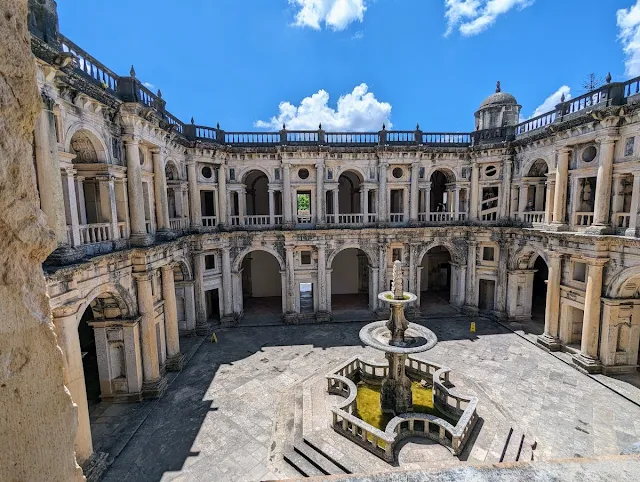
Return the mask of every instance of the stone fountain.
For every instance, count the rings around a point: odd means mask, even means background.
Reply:
[[[378,296],[380,300],[391,305],[391,315],[389,320],[370,323],[362,328],[359,335],[363,343],[376,349],[383,351],[388,362],[388,375],[382,382],[380,401],[382,412],[397,415],[413,411],[411,381],[407,376],[405,370],[408,355],[427,351],[434,347],[437,342],[436,335],[430,330],[420,325],[409,323],[405,317],[404,311],[406,305],[416,301],[417,295],[403,291],[403,284],[402,265],[400,261],[395,261],[393,267],[392,291],[381,292]]]

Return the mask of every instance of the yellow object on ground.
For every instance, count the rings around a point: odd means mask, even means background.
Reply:
[[[212,333],[211,340],[210,340],[213,344],[213,342],[217,343],[218,341],[217,337],[215,333]]]
[[[475,322],[471,322],[471,324],[470,329],[471,333],[475,333],[476,331],[476,324]]]

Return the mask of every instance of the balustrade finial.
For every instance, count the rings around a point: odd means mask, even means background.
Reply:
[[[322,130],[322,123],[319,123],[319,130]]]
[[[501,91],[501,82],[499,81],[497,81],[496,86],[496,93],[500,93]]]
[[[286,125],[284,122],[282,128],[284,130],[286,130]]]
[[[383,131],[386,130],[386,125],[384,122],[382,128]]]
[[[219,122],[217,122],[216,127],[216,129],[220,130],[220,126]]]
[[[195,122],[194,123],[194,118],[192,115],[191,120],[191,121],[192,126]]]
[[[417,123],[416,126],[416,130],[419,131],[420,129],[419,123]]]
[[[565,98],[565,93],[563,92],[561,96],[560,102],[563,103],[565,102],[566,96]]]
[[[158,89],[157,93],[157,97],[161,99],[162,97],[162,93],[160,89]]]
[[[133,65],[132,64],[130,71],[130,76],[134,78],[136,77],[136,73]]]
[[[607,84],[611,83],[612,77],[610,72],[609,72],[606,78],[606,80],[605,78]]]

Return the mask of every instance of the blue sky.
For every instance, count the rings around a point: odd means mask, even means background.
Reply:
[[[385,121],[396,129],[414,130],[417,121],[424,131],[470,131],[473,127],[473,114],[483,99],[494,91],[497,80],[520,101],[524,118],[531,116],[541,104],[553,105],[563,90],[567,95],[580,96],[585,78],[592,72],[604,78],[609,70],[616,81],[640,74],[640,0],[184,0],[180,1],[158,0],[58,0],[61,32],[120,75],[127,75],[132,63],[140,79],[162,90],[169,111],[186,122],[193,116],[198,124],[215,125],[217,121],[227,131],[272,130],[284,120],[290,128],[316,128],[321,120],[326,130],[378,130]]]

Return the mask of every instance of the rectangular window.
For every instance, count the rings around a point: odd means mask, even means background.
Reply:
[[[275,180],[280,180],[280,168],[275,168],[274,172],[274,176]]]
[[[494,247],[483,247],[483,260],[488,261],[494,261],[495,259],[495,251]]]
[[[581,282],[585,282],[586,278],[586,273],[587,267],[586,263],[578,262],[574,262],[573,269],[573,280]]]
[[[297,210],[298,216],[305,217],[309,217],[311,214],[311,192],[297,192]]]
[[[376,176],[376,172],[375,168],[371,167],[370,169],[369,167],[369,179],[371,180],[375,180]]]
[[[393,262],[398,261],[396,260],[402,261],[402,248],[393,248],[392,253],[392,260]]]
[[[329,180],[333,180],[333,170],[332,168],[328,168],[327,171],[327,179]]]
[[[300,312],[301,313],[314,313],[313,296],[313,283],[300,283],[299,286]]]
[[[424,179],[425,177],[425,168],[423,167],[422,166],[419,170],[419,177],[420,179]]]
[[[626,139],[625,144],[624,156],[632,156],[634,152],[634,146],[635,138],[631,137]]]
[[[301,264],[304,265],[311,265],[311,252],[309,251],[302,251],[301,254]]]
[[[229,178],[231,181],[235,181],[235,168],[230,168],[229,171]]]
[[[215,255],[205,255],[205,268],[206,270],[210,270],[215,269],[216,265],[215,259]]]

